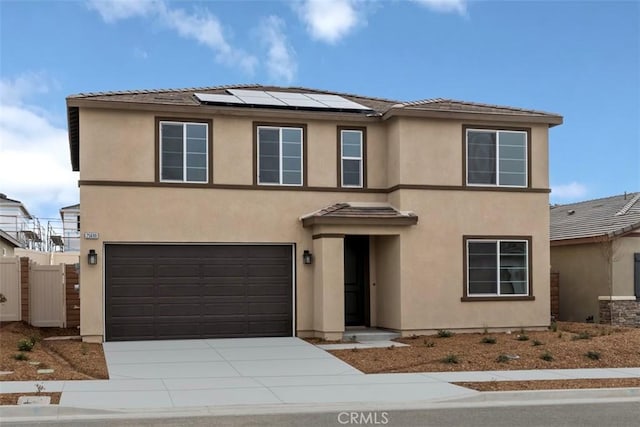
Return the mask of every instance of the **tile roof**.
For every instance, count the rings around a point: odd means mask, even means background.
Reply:
[[[350,221],[358,221],[365,224],[369,220],[380,221],[390,224],[406,224],[408,225],[417,223],[418,218],[413,212],[407,211],[400,211],[387,203],[347,202],[343,202],[328,206],[301,217],[304,226],[312,225],[318,223],[339,223],[343,220]],[[329,222],[324,220],[329,218]]]
[[[448,99],[437,98],[402,103],[401,107],[406,109],[425,110],[447,111],[451,112],[456,111],[487,113],[504,114],[513,114],[531,116],[558,116],[557,114],[543,111],[504,106]]]
[[[556,241],[581,238],[598,237],[604,237],[611,238],[635,229],[640,228],[640,193],[635,193],[619,195],[576,203],[563,205],[552,206],[550,212],[551,221],[550,235],[551,241]]]
[[[439,98],[427,99],[409,102],[376,97],[364,96],[355,94],[323,90],[304,87],[285,87],[255,84],[240,84],[203,87],[169,89],[93,92],[71,95],[67,97],[67,102],[79,99],[133,103],[168,105],[197,106],[201,103],[195,98],[194,93],[217,94],[227,94],[227,89],[252,89],[266,91],[297,92],[338,95],[368,107],[380,114],[384,113],[392,109],[396,111],[401,110],[480,113],[546,117],[551,118],[554,124],[560,124],[562,118],[558,114],[506,106],[470,102]]]

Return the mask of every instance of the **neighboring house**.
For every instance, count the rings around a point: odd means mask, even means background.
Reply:
[[[4,194],[0,192],[0,230],[5,232],[14,239],[19,242],[20,247],[27,247],[32,248],[42,242],[42,237],[39,229],[33,227],[32,222],[33,218],[21,201],[9,198]]]
[[[640,193],[625,194],[577,203],[551,207],[551,269],[560,273],[560,320],[577,321],[593,320],[602,323],[631,324],[640,325],[640,248]]]
[[[404,335],[430,333],[443,328],[461,330],[496,328],[545,327],[550,323],[548,129],[563,122],[560,115],[531,110],[441,99],[405,102],[308,89],[243,85],[195,89],[135,91],[81,94],[67,97],[71,167],[80,172],[81,248],[81,333],[86,341],[217,337],[288,336],[340,338],[348,327],[370,326],[398,331]]]
[[[0,256],[14,256],[15,252],[15,248],[20,248],[20,242],[7,232],[0,230]]]
[[[63,224],[63,232],[64,252],[76,252],[80,250],[80,204],[76,204],[60,208],[60,214]]]

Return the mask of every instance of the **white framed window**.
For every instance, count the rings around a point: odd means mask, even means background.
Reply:
[[[530,296],[529,269],[529,254],[530,240],[513,239],[487,239],[465,238],[466,264],[466,297],[495,297]]]
[[[303,129],[296,127],[262,126],[257,126],[257,183],[261,185],[278,185],[303,186]]]
[[[363,187],[363,131],[359,130],[343,129],[340,132],[340,149],[341,187],[354,187],[356,188]]]
[[[494,186],[517,187],[528,187],[528,132],[517,130],[497,130],[466,128],[466,184],[474,186]]]
[[[209,166],[208,152],[209,148],[208,134],[209,130],[207,123],[169,121],[159,121],[160,154],[159,177],[161,182],[174,182],[207,183]]]

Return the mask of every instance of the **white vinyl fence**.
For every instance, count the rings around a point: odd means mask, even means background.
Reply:
[[[29,290],[30,322],[33,326],[42,327],[65,327],[65,317],[66,303],[65,296],[64,265],[43,265],[43,266],[32,264],[30,268],[29,279]]]
[[[6,302],[0,302],[0,321],[21,321],[21,300],[20,277],[20,262],[18,257],[0,257],[0,294],[2,294],[0,301],[4,300]]]

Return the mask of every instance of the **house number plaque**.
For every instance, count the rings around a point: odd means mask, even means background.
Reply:
[[[99,237],[99,233],[97,232],[85,232],[84,234],[84,238],[88,240],[97,240]]]

